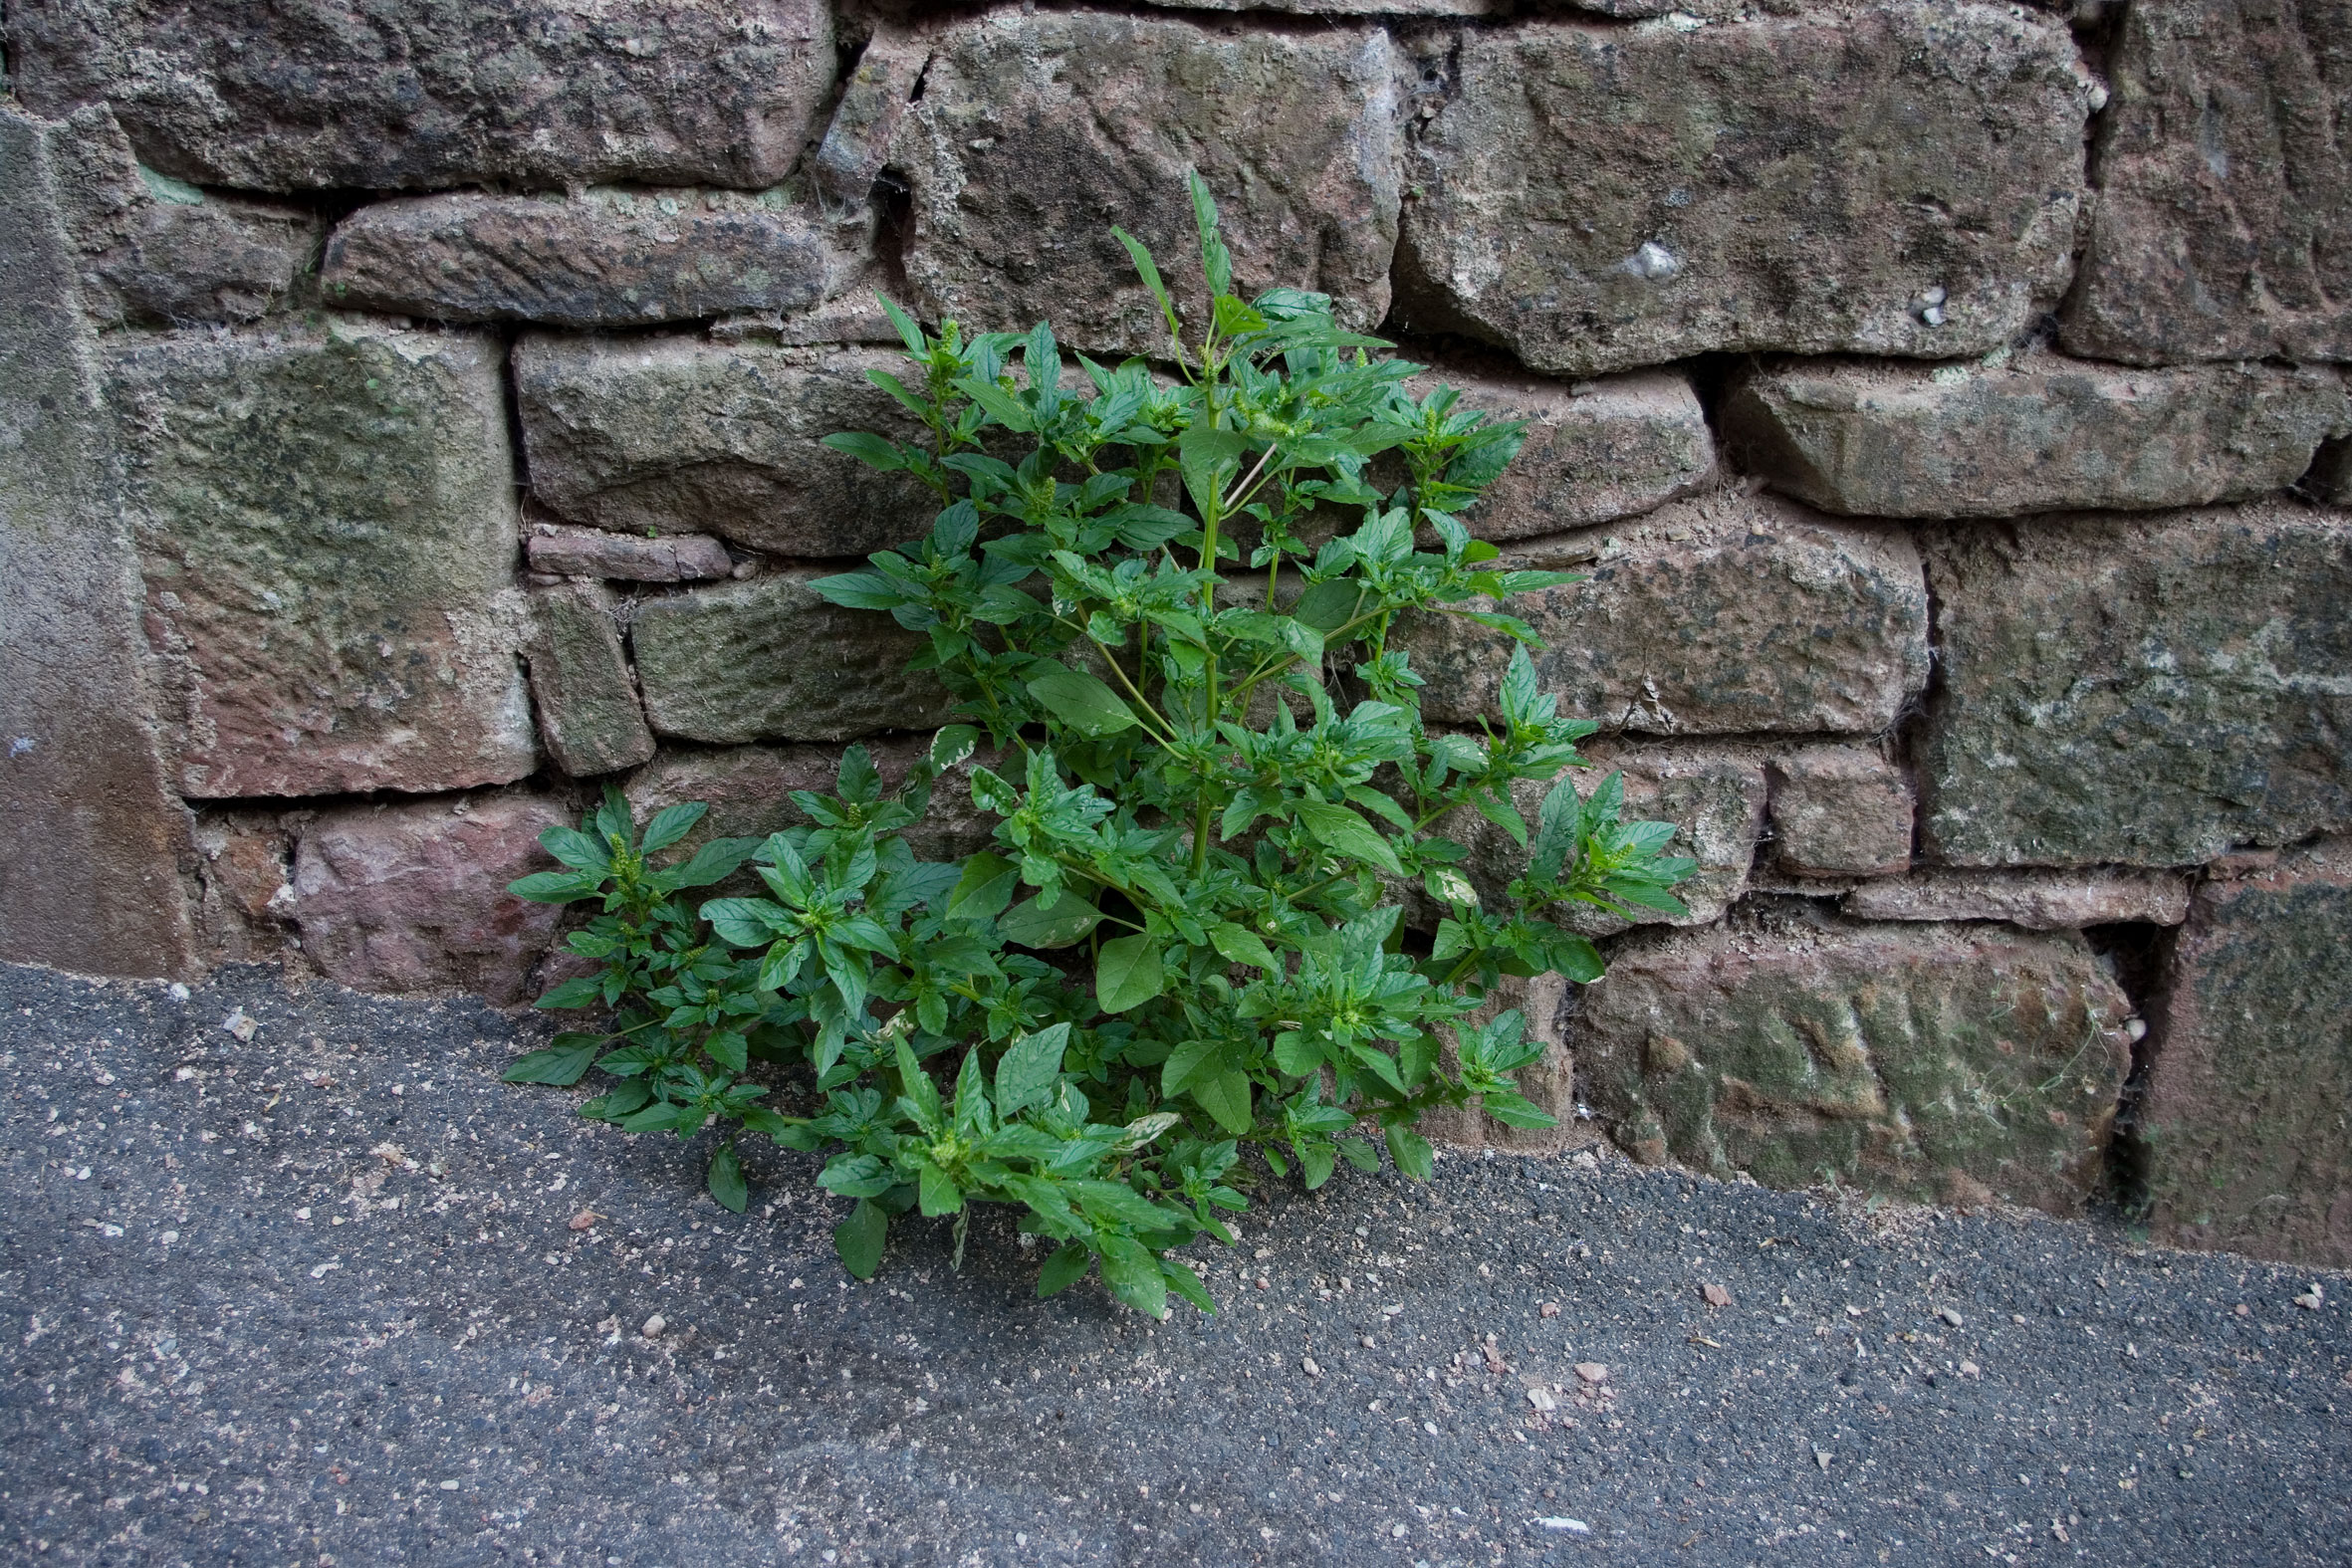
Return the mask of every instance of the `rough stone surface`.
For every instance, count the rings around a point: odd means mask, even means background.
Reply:
[[[640,823],[667,805],[693,801],[705,802],[711,809],[680,847],[686,850],[713,836],[762,836],[809,821],[789,796],[797,789],[828,794],[835,792],[843,746],[795,745],[776,747],[755,746],[662,754],[632,775],[624,787],[633,812]],[[977,757],[948,772],[935,784],[925,817],[905,831],[917,858],[940,862],[958,860],[990,845],[997,817],[973,805],[968,781]],[[876,738],[863,744],[888,789],[895,790],[930,744],[929,736]],[[1000,761],[987,757],[988,765],[1002,769]]]
[[[321,288],[330,305],[457,322],[519,321],[578,327],[635,326],[712,317],[739,311],[803,312],[823,300],[835,263],[808,214],[795,210],[788,191],[597,190],[574,196],[435,195],[405,198],[364,207],[338,225],[327,246]]]
[[[196,967],[195,936],[180,865],[189,838],[185,816],[170,792],[140,637],[136,560],[112,479],[111,439],[95,368],[95,343],[75,286],[76,258],[64,221],[60,161],[71,132],[0,108],[0,957],[91,975],[184,975]]]
[[[294,915],[293,866],[295,838],[278,811],[208,807],[197,813],[192,836],[197,855],[197,928],[203,955],[208,963],[247,963],[281,958],[298,949]]]
[[[812,175],[829,210],[845,216],[864,213],[870,206],[875,183],[883,171],[893,138],[909,108],[933,49],[929,37],[885,19],[878,21],[842,91],[824,134],[812,159]]]
[[[1931,357],[1983,352],[2006,341],[2064,292],[2084,176],[2082,136],[2092,91],[2063,26],[1991,5],[1914,3],[1705,25],[1620,28],[1549,21],[1461,35],[1458,50],[1423,62],[1436,87],[1411,160],[1399,283],[1403,314],[1419,326],[1460,331],[1510,347],[1535,369],[1586,373],[1722,350],[1857,351]]]
[[[2042,519],[2015,530],[1962,530],[1931,542],[1927,559],[1937,600],[1941,677],[1918,748],[1924,846],[1930,859],[1958,865],[2194,865],[2238,844],[2283,844],[2352,817],[2352,518],[2281,502],[2135,518]]]
[[[1835,514],[1912,518],[1993,517],[2065,510],[2174,508],[2247,499],[2288,487],[2307,471],[2320,441],[2345,429],[2352,412],[2342,381],[2332,371],[2234,364],[2135,369],[2035,354],[1995,367],[1849,363],[1784,365],[1748,376],[1725,404],[1726,441],[1747,469],[1766,475],[1776,488]]]
[[[104,105],[74,112],[57,141],[66,224],[80,256],[82,308],[104,326],[250,322],[309,296],[322,225],[316,215],[293,207],[216,194],[139,167],[118,122]]]
[[[402,332],[347,323],[280,333],[115,337],[108,361],[126,474],[125,511],[144,560],[150,641],[166,676],[181,792],[200,798],[447,788],[522,779],[538,764],[518,652],[521,616],[511,586],[517,529],[497,344],[472,337]]]
[[[2080,940],[1911,927],[1769,931],[1715,929],[1620,947],[1604,982],[1586,991],[1571,1038],[1595,1107],[1637,1157],[1723,1175],[1745,1170],[1771,1187],[1800,1187],[1831,1180],[1894,1197],[1965,1202],[1992,1196],[2058,1214],[2077,1213],[2097,1186],[2118,1094],[2129,1066],[2128,1001]]]
[[[2138,1128],[2155,1235],[2166,1242],[2352,1267],[2352,984],[2342,957],[2352,922],[2352,842],[2336,838],[2286,857],[2275,868],[2235,881],[2214,881],[2201,888],[2179,941],[2151,1039],[2151,1064]]]
[[[111,102],[144,164],[181,178],[260,191],[421,188],[500,180],[549,186],[619,180],[765,188],[783,178],[801,152],[835,72],[829,8],[821,0],[610,0],[588,7],[544,0],[489,6],[466,0],[387,0],[364,8],[212,4],[202,0],[14,0],[7,15],[13,88],[31,109],[54,116],[99,101]]]
[[[729,576],[735,563],[723,545],[705,535],[683,535],[648,538],[594,529],[536,523],[524,537],[526,558],[533,570],[570,576],[658,582],[702,580]]]
[[[810,558],[859,557],[924,534],[939,503],[912,479],[881,473],[820,444],[823,435],[865,429],[897,439],[916,439],[921,431],[896,401],[865,378],[869,368],[904,369],[903,355],[868,349],[824,351],[665,336],[603,340],[532,335],[516,350],[515,377],[534,492],[543,503],[574,521],[629,533],[712,532],[749,549]]]
[[[656,746],[644,717],[621,640],[618,601],[598,582],[573,582],[531,591],[533,631],[527,652],[530,680],[541,734],[557,765],[574,778],[588,778],[635,766],[651,757]]]
[[[1478,537],[1500,542],[1527,539],[1638,514],[1699,489],[1715,475],[1715,451],[1704,411],[1687,377],[1669,372],[1647,372],[1576,383],[1447,368],[1413,379],[1406,388],[1418,397],[1444,383],[1462,391],[1460,407],[1484,410],[1496,421],[1529,420],[1526,446],[1465,520]]]
[[[1284,284],[1332,294],[1344,324],[1369,329],[1386,315],[1397,225],[1400,143],[1393,53],[1383,30],[1272,31],[1100,13],[1016,13],[1008,9],[944,34],[891,154],[914,184],[906,273],[926,317],[953,317],[973,327],[1016,331],[1050,318],[1064,342],[1096,351],[1167,353],[1167,330],[1110,226],[1121,225],[1150,246],[1188,315],[1197,322],[1202,296],[1185,170],[1197,167],[1219,199],[1241,294]]]
[[[2189,881],[2178,874],[2158,872],[1933,871],[1865,883],[1846,893],[1841,907],[1848,916],[1872,920],[1915,921],[2000,920],[2030,930],[2051,931],[2119,923],[2178,925],[2186,918],[2190,897]]]
[[[930,677],[906,672],[903,665],[928,642],[879,613],[842,608],[823,601],[808,584],[823,572],[796,571],[684,592],[640,603],[633,620],[632,641],[648,716],[659,735],[722,744],[769,740],[843,741],[884,731],[934,728],[945,721],[952,702]]]
[[[2092,211],[2080,285],[2061,319],[2062,341],[2081,354],[2141,363],[2207,358],[2352,359],[2352,146],[2343,129],[2352,88],[2352,0],[2134,0],[2107,64],[2114,98],[2103,117],[2094,159],[2100,191]]]
[[[510,880],[557,865],[536,843],[541,832],[571,822],[571,813],[557,801],[521,793],[387,805],[366,805],[324,812],[302,830],[294,878],[294,912],[307,954],[333,979],[359,990],[381,992],[464,991],[507,1006],[530,997],[532,971],[554,940],[562,909],[515,898],[505,890]]]
[[[1927,595],[1917,553],[1907,537],[1888,529],[1827,524],[1797,509],[1759,499],[1720,495],[1671,505],[1612,532],[1565,536],[1524,553],[1528,564],[1576,564],[1590,580],[1518,596],[1508,608],[1533,625],[1546,644],[1533,658],[1544,689],[1560,695],[1560,713],[1643,734],[1879,733],[1927,680]],[[1433,721],[1467,723],[1492,713],[1512,644],[1465,619],[1441,615],[1400,628],[1416,669],[1428,680],[1424,710]]]
[[[1587,906],[1567,906],[1551,912],[1554,919],[1590,937],[1613,935],[1636,924],[1697,925],[1719,920],[1746,891],[1764,823],[1766,786],[1764,765],[1744,750],[1700,745],[1631,747],[1603,742],[1584,748],[1590,766],[1571,769],[1563,777],[1585,797],[1613,771],[1624,775],[1625,818],[1671,821],[1678,830],[1669,853],[1698,859],[1698,870],[1674,892],[1692,911],[1686,918],[1643,909],[1633,922]],[[1445,831],[1472,851],[1465,868],[1490,907],[1501,908],[1510,880],[1525,873],[1528,854],[1508,834],[1474,811],[1450,815]],[[1513,785],[1514,799],[1528,821],[1536,821],[1547,785],[1522,780]]]
[[[1811,747],[1777,758],[1771,763],[1771,830],[1777,859],[1783,869],[1803,874],[1882,876],[1902,873],[1910,864],[1914,832],[1914,801],[1906,773],[1875,750],[1858,747]]]

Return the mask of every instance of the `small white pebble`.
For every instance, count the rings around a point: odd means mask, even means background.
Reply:
[[[659,1337],[666,1327],[666,1319],[657,1312],[648,1317],[640,1328],[640,1332],[643,1337],[650,1339]]]

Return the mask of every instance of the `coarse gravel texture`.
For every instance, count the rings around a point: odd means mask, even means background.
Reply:
[[[501,1085],[497,1070],[541,1028],[468,1003],[376,1000],[260,969],[226,971],[191,993],[0,968],[0,1077],[8,1123],[0,1293],[0,1555],[12,1561],[120,1564],[1293,1563],[2342,1563],[2352,1543],[2352,1278],[2134,1246],[2113,1232],[2031,1218],[1883,1210],[1641,1169],[1609,1156],[1448,1156],[1431,1185],[1342,1174],[1323,1195],[1275,1197],[1245,1218],[1242,1248],[1205,1258],[1222,1313],[1153,1323],[1115,1309],[1093,1283],[1041,1303],[1008,1222],[976,1225],[964,1271],[950,1271],[944,1228],[906,1224],[873,1284],[848,1283],[829,1251],[833,1208],[798,1155],[756,1158],[753,1212],[736,1218],[698,1194],[704,1148],[622,1135],[571,1115],[574,1092]]]

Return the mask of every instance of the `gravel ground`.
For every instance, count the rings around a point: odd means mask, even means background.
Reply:
[[[2352,1553],[2352,1278],[2138,1247],[2091,1226],[1845,1205],[1595,1158],[1445,1157],[1432,1185],[1342,1174],[1321,1197],[1277,1197],[1246,1218],[1243,1246],[1205,1258],[1221,1313],[1142,1321],[1088,1285],[1040,1303],[1009,1224],[976,1225],[966,1270],[949,1270],[943,1231],[909,1224],[871,1286],[849,1283],[829,1253],[833,1209],[799,1156],[769,1155],[743,1218],[699,1197],[700,1148],[616,1133],[571,1116],[572,1093],[496,1082],[533,1027],[466,1003],[390,1002],[238,970],[188,994],[0,967],[0,1075],[9,1127],[0,1280],[0,1551],[15,1561],[124,1564],[1296,1563],[2343,1563]]]

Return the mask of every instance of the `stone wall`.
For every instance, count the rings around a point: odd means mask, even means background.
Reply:
[[[609,779],[640,806],[707,797],[730,830],[767,829],[860,738],[891,767],[947,712],[890,622],[823,605],[808,579],[920,528],[919,498],[816,443],[901,418],[863,377],[890,343],[871,291],[987,329],[1054,319],[1064,342],[1100,355],[1157,350],[1157,322],[1108,226],[1186,254],[1185,170],[1199,168],[1225,205],[1243,287],[1310,286],[1533,435],[1472,525],[1515,560],[1585,568],[1589,581],[1529,597],[1545,685],[1605,729],[1590,751],[1699,857],[1691,920],[1596,928],[1614,965],[1598,988],[1531,999],[1556,1048],[1529,1088],[1641,1158],[1921,1197],[2081,1210],[2121,1171],[2166,1239],[2352,1263],[2352,1000],[2334,980],[2351,927],[2352,624],[2352,0],[2079,0],[2070,8],[1921,0],[1261,0],[953,8],[862,0],[389,0],[360,10],[219,0],[5,0],[0,223],[0,563],[1,956],[135,976],[280,956],[355,986],[530,996],[555,933],[551,912],[504,897],[542,830]],[[1503,649],[1452,621],[1412,633],[1433,719],[1469,722],[1491,703]],[[971,848],[986,823],[942,817],[931,852]],[[1507,844],[1477,829],[1473,871],[1507,878]]]

